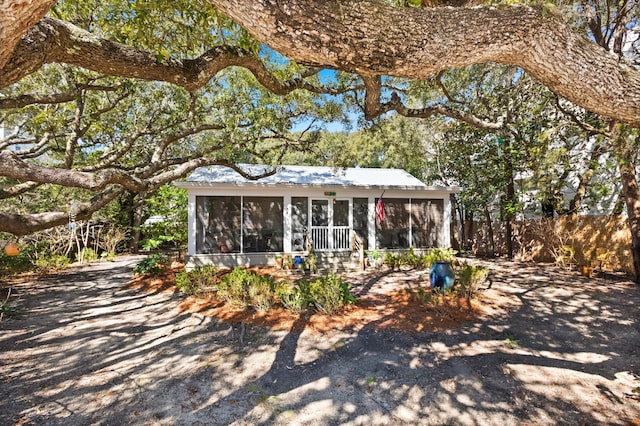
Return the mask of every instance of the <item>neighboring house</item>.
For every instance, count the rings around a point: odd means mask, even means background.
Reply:
[[[354,168],[338,169],[328,167],[280,166],[276,174],[259,180],[249,180],[227,167],[213,166],[196,169],[185,181],[175,182],[175,186],[188,190],[188,261],[190,265],[209,264],[224,266],[270,264],[278,253],[303,256],[311,244],[318,257],[318,267],[354,267],[352,254],[354,241],[359,240],[365,249],[376,250],[441,247],[450,247],[451,193],[460,192],[460,188],[430,187],[403,170]],[[266,166],[242,165],[242,169],[252,175],[262,174]],[[384,219],[380,221],[380,211],[383,204]],[[377,205],[382,194],[382,204]]]

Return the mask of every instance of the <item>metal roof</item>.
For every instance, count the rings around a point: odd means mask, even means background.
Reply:
[[[216,184],[258,185],[315,186],[332,186],[364,188],[413,189],[426,190],[431,189],[458,192],[459,188],[446,187],[442,186],[430,187],[404,170],[400,169],[378,168],[339,168],[312,166],[299,166],[287,165],[277,167],[277,172],[273,175],[257,180],[246,179],[234,170],[224,166],[214,166],[202,167],[195,170],[187,177],[186,181],[175,182],[176,186],[185,188],[214,186]],[[270,166],[243,164],[237,166],[250,175],[258,175],[270,170]]]

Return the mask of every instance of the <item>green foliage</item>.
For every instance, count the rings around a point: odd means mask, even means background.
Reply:
[[[78,259],[82,259],[82,261],[86,261],[89,262],[99,260],[99,255],[91,248],[86,247],[88,248],[84,248],[80,250],[82,251],[78,254]]]
[[[285,281],[277,281],[270,275],[260,275],[252,271],[238,267],[225,276],[217,285],[217,296],[239,307],[250,307],[263,312],[269,310],[278,302],[285,308],[296,314],[309,310],[329,314],[334,314],[346,304],[353,303],[356,299],[349,293],[350,286],[340,278],[331,273],[311,281],[302,280],[295,284]]]
[[[146,225],[141,229],[143,238],[142,247],[145,250],[154,250],[160,248],[164,248],[181,247],[186,246],[188,229],[187,224],[187,205],[188,199],[186,190],[168,184],[161,187],[151,195],[144,199],[144,206],[145,216],[160,218],[160,221]]]
[[[7,256],[2,248],[0,251],[0,275],[16,274],[30,270],[34,267],[33,260],[33,247],[29,245],[21,247],[20,253],[16,256]]]
[[[397,254],[390,252],[385,252],[384,257],[384,264],[393,269],[399,266],[407,266],[417,268],[429,268],[437,261],[445,261],[452,262],[458,252],[450,248],[430,248],[425,254],[417,255],[411,247],[409,250],[401,254]]]
[[[420,261],[423,267],[429,268],[438,261],[453,262],[457,253],[457,251],[450,248],[431,248],[426,254],[421,257]]]
[[[290,159],[293,163],[339,167],[355,167],[402,168],[419,179],[423,179],[428,158],[423,141],[423,135],[427,131],[424,121],[407,119],[403,117],[394,116],[383,120],[375,126],[350,133],[320,133],[314,142],[313,148],[302,154]]]
[[[415,254],[413,247],[411,247],[408,251],[402,254],[399,259],[399,264],[414,267],[418,266],[422,263],[420,261],[420,257]]]
[[[349,304],[355,302],[355,297],[350,294],[350,285],[332,273],[328,273],[324,277],[311,281],[304,287],[308,292],[308,297],[309,305],[319,312],[331,315],[337,313],[345,304]]]
[[[17,315],[18,311],[15,307],[11,306],[8,302],[8,297],[7,300],[1,301],[0,304],[0,321],[5,317],[11,317]]]
[[[64,268],[70,264],[70,260],[67,256],[60,254],[51,253],[47,253],[38,257],[35,261],[35,266],[38,271],[48,273],[57,271]]]
[[[116,258],[116,254],[112,252],[109,252],[105,251],[101,253],[100,258],[103,260],[110,261],[110,262],[115,260]]]
[[[165,254],[156,253],[148,256],[136,265],[133,269],[134,274],[141,275],[147,274],[152,275],[159,275],[165,272],[169,268],[170,260]]]
[[[455,269],[455,273],[457,286],[455,288],[456,293],[460,296],[465,298],[465,299],[470,310],[471,308],[470,300],[477,295],[479,285],[485,281],[488,275],[489,271],[487,268],[478,265],[476,266],[470,265],[466,262],[465,262]]]
[[[198,266],[190,271],[182,271],[176,274],[176,288],[186,294],[191,295],[197,294],[205,288],[210,287],[215,287],[218,279],[216,274],[218,270],[215,266],[209,265]]]
[[[386,252],[385,251],[383,260],[384,264],[388,266],[389,268],[394,269],[400,265],[400,256],[391,252]]]
[[[297,285],[288,282],[279,287],[278,296],[283,307],[295,314],[299,314],[308,309],[308,285],[306,282],[302,282]]]
[[[253,271],[238,267],[233,269],[230,273],[224,276],[217,286],[217,293],[219,297],[235,305],[243,307],[250,306],[259,311],[266,311],[272,307],[276,298],[276,291],[277,283],[273,276],[265,275],[260,275]]]

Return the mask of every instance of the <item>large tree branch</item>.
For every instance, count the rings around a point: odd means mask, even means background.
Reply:
[[[445,69],[492,61],[521,67],[557,94],[591,111],[640,126],[640,72],[625,64],[598,45],[574,33],[556,13],[546,8],[518,6],[511,7],[443,8],[430,9],[394,8],[376,0],[347,1],[291,0],[209,0],[217,7],[247,29],[252,35],[277,51],[301,63],[317,66],[325,66],[361,74],[376,75],[389,75],[414,79],[426,79]]]
[[[48,12],[58,0],[1,0],[0,5],[0,69],[5,65],[22,36]]]
[[[196,168],[209,165],[222,165],[231,167],[247,179],[258,179],[269,175],[274,172],[268,172],[255,176],[250,175],[226,160],[202,156],[189,159],[174,159],[151,163],[148,167],[136,170],[132,174],[120,169],[106,169],[95,173],[73,169],[68,169],[37,165],[20,159],[10,151],[1,151],[0,156],[0,176],[5,176],[18,180],[53,184],[84,189],[94,191],[100,191],[110,186],[118,185],[132,192],[149,192],[163,184],[168,183],[185,175]],[[158,174],[161,169],[168,169]]]
[[[22,214],[10,212],[0,212],[0,232],[7,232],[17,236],[27,235],[27,234],[65,224],[69,221],[69,212],[55,211],[36,214]],[[121,187],[117,186],[112,186],[105,189],[86,202],[79,203],[77,206],[77,212],[76,219],[82,220],[90,218],[92,214],[99,210],[120,195],[125,190]]]
[[[424,79],[446,69],[491,61],[520,66],[557,94],[593,112],[638,126],[640,122],[640,72],[624,63],[596,44],[574,33],[556,13],[544,7],[408,8],[393,8],[378,0],[336,2],[328,0],[209,0],[251,32],[256,38],[298,62],[319,67],[328,67],[366,75],[389,75],[414,79]],[[327,94],[333,90],[312,86],[302,78],[282,82],[272,76],[256,55],[234,48],[220,47],[212,49],[196,59],[159,61],[154,54],[99,38],[68,23],[45,17],[23,37],[7,64],[0,71],[0,86],[8,86],[49,62],[65,62],[106,74],[170,82],[192,90],[202,86],[221,69],[231,66],[248,68],[266,88],[277,94],[285,94],[301,88]],[[29,7],[33,9],[50,7],[52,1],[36,0]]]
[[[275,94],[283,96],[299,88],[319,93],[338,94],[340,90],[327,87],[316,87],[302,78],[296,78],[282,82],[272,75],[258,56],[248,51],[233,47],[225,46],[214,47],[196,59],[161,59],[155,54],[101,38],[70,23],[52,18],[46,16],[23,37],[7,64],[0,72],[0,88],[15,83],[25,76],[36,71],[45,64],[54,62],[71,64],[108,75],[168,82],[185,88],[192,91],[204,86],[218,71],[233,66],[239,66],[248,69],[262,85]]]
[[[231,168],[247,179],[255,180],[272,175],[276,172],[275,168],[265,169],[262,173],[255,175],[246,172],[236,165],[223,160],[200,157],[185,162],[171,169],[143,181],[137,179],[119,172],[113,174],[109,184],[88,201],[78,205],[77,219],[89,219],[93,213],[99,210],[113,200],[127,189],[137,192],[147,192],[152,191],[185,175],[196,168],[208,165],[221,165]],[[0,212],[0,232],[7,232],[18,236],[27,234],[67,223],[68,219],[68,212],[57,211],[38,214],[21,214],[9,212]],[[79,178],[88,178],[89,173],[57,169],[68,179],[76,183],[75,187],[86,188],[80,184]],[[7,157],[4,153],[0,153],[0,174],[2,174],[2,165]],[[108,175],[102,174],[103,178],[107,179]]]

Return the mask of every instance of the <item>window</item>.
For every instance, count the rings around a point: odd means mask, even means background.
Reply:
[[[236,253],[240,252],[241,218],[240,203],[241,197],[219,197],[196,197],[196,253],[200,254],[223,253]]]
[[[444,200],[440,199],[411,199],[412,246],[426,248],[431,247],[439,247],[440,235],[443,223]]]
[[[291,206],[291,220],[292,228],[291,241],[292,251],[305,251],[305,246],[307,231],[309,217],[308,210],[308,197],[292,197]]]
[[[410,219],[409,210],[409,199],[403,198],[383,198],[385,213],[385,219],[380,223],[376,222],[376,244],[378,248],[409,248],[409,223]],[[376,203],[379,201],[376,197]]]
[[[243,252],[258,252],[283,251],[283,197],[243,197]]]
[[[243,252],[260,252],[283,251],[283,197],[244,197],[222,196],[207,196],[205,197],[196,197],[196,254],[237,253],[241,251],[241,240]]]
[[[368,249],[368,222],[369,218],[368,209],[368,198],[353,198],[353,229],[359,238],[364,244],[364,249]]]

